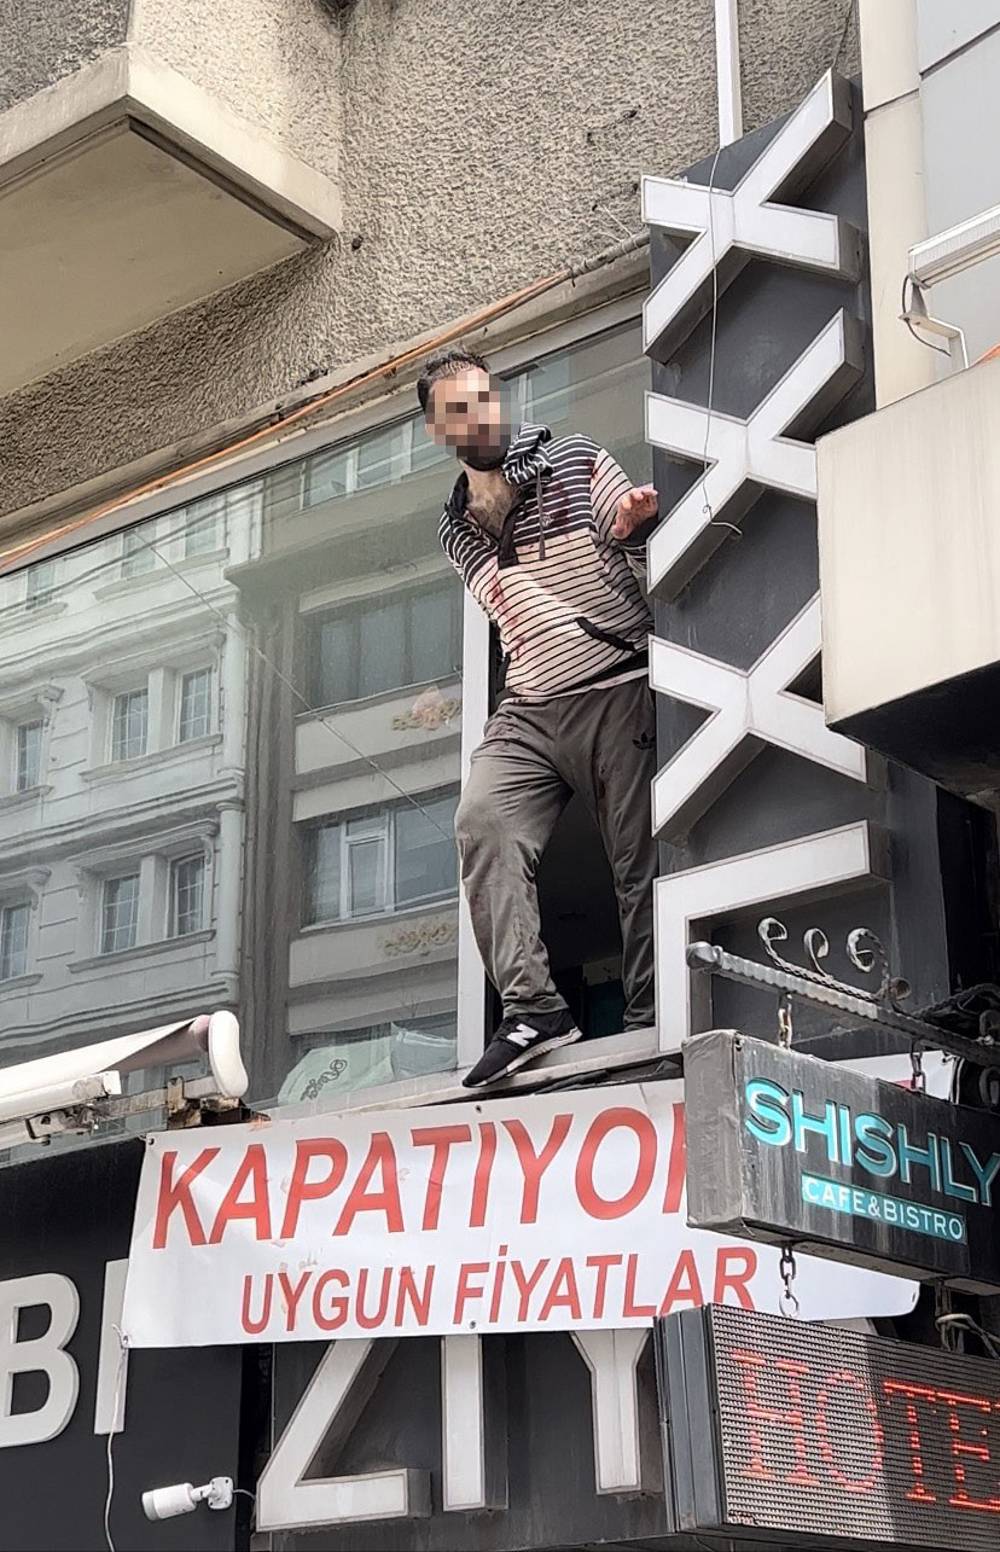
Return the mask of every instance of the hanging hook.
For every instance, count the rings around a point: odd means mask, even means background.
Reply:
[[[793,1040],[794,1033],[792,1007],[792,994],[786,991],[781,993],[778,1005],[778,1045],[784,1048],[790,1048]]]

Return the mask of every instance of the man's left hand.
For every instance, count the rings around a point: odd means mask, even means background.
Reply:
[[[649,485],[631,489],[619,501],[616,519],[612,529],[613,538],[620,540],[627,540],[635,530],[658,513],[658,496],[654,487]]]

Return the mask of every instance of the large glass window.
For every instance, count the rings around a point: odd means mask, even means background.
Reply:
[[[68,1047],[229,1006],[239,1015],[253,1101],[325,1097],[404,1079],[433,1083],[457,1061],[457,1041],[482,1041],[484,1002],[474,960],[459,1002],[459,878],[453,826],[465,751],[475,742],[486,705],[486,633],[437,539],[441,511],[457,472],[453,454],[430,441],[411,396],[390,399],[382,425],[364,408],[365,433],[352,432],[349,417],[308,433],[310,453],[292,459],[288,440],[253,478],[236,483],[238,464],[227,465],[214,492],[200,474],[197,499],[129,507],[129,527],[0,578],[0,788],[5,795],[44,786],[44,800],[0,803],[0,851],[5,879],[21,874],[40,898],[31,911],[9,881],[0,916],[0,977],[14,983],[32,971],[30,994],[14,985],[0,997],[0,1065],[32,1057],[56,1029]],[[509,371],[521,413],[560,434],[577,429],[603,441],[638,482],[650,477],[641,403],[648,376],[637,322],[560,350],[523,348]],[[540,865],[546,933],[556,973],[607,997],[607,1010],[587,1028],[614,1029],[615,914],[596,839],[570,820]]]

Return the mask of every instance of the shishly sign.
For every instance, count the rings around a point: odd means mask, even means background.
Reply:
[[[791,1243],[837,1259],[985,1293],[1000,1290],[1000,1217],[995,1209],[1000,1190],[1000,1117],[952,1104],[783,1047],[726,1030],[692,1038],[686,1047],[685,1072],[689,1133],[688,1224],[774,1243]]]

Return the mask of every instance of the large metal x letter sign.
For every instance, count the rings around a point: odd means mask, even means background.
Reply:
[[[711,298],[713,269],[718,267],[717,287],[721,294],[754,253],[784,264],[796,265],[855,279],[860,269],[860,240],[856,230],[834,215],[773,203],[779,196],[790,198],[807,185],[850,134],[852,117],[850,87],[844,79],[828,71],[754,163],[733,192],[679,180],[644,176],[642,183],[642,218],[647,224],[693,240],[644,303],[644,351],[665,362],[706,313]]]
[[[706,455],[711,468],[679,502],[651,536],[648,549],[648,584],[664,601],[676,596],[758,497],[763,486],[784,491],[810,501],[816,500],[816,455],[814,446],[781,435],[791,424],[802,430],[807,420],[818,425],[861,374],[863,357],[862,330],[858,323],[841,311],[811,344],[746,421],[652,392],[646,396],[646,439],[679,458],[701,461]]]
[[[819,656],[821,645],[820,598],[816,595],[747,672],[655,637],[651,644],[650,682],[656,691],[710,711],[711,715],[656,776],[653,785],[653,831],[666,840],[681,834],[702,814],[766,742],[860,781],[866,780],[866,757],[864,747],[826,728],[823,707],[790,692],[788,688]]]

